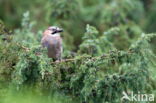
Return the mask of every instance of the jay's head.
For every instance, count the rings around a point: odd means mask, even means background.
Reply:
[[[51,31],[49,32],[53,35],[58,33],[63,32],[63,29],[60,28],[55,26],[51,26],[46,30]]]

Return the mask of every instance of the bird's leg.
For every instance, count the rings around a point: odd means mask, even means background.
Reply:
[[[58,58],[58,61],[62,61],[61,54]]]

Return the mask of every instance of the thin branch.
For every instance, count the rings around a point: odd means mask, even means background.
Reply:
[[[108,55],[101,55],[103,56],[90,57],[86,56],[82,56],[78,58],[64,59],[60,61],[56,61],[51,63],[51,64],[55,64],[67,62],[71,62],[79,59],[86,58],[90,58],[90,60],[96,60],[98,58],[108,58],[110,56]]]
[[[30,48],[24,47],[24,46],[19,44],[19,43],[16,44],[27,52],[30,51]]]
[[[111,56],[107,54],[103,54],[102,56],[91,57],[87,56],[81,56],[78,58],[62,59],[61,61],[57,60],[58,61],[51,62],[51,64],[55,64],[67,62],[72,62],[79,59],[85,58],[89,58],[91,60],[97,60],[97,58],[105,58],[105,59],[110,57]],[[31,51],[30,50],[30,48],[24,47],[24,46],[19,44],[19,43],[16,44],[27,52]],[[135,52],[130,50],[126,52],[129,54],[131,54]],[[40,53],[36,55],[36,56],[40,55]]]

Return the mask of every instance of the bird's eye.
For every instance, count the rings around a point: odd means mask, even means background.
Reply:
[[[53,28],[52,31],[53,31],[57,30]]]

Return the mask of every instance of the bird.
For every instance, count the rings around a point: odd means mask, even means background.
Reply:
[[[41,38],[41,43],[42,47],[47,48],[48,54],[47,52],[48,57],[53,59],[55,61],[61,61],[62,58],[61,58],[63,50],[62,41],[62,37],[61,39],[60,33],[63,32],[63,29],[60,28],[55,26],[51,26],[47,28],[43,33],[42,40]]]

